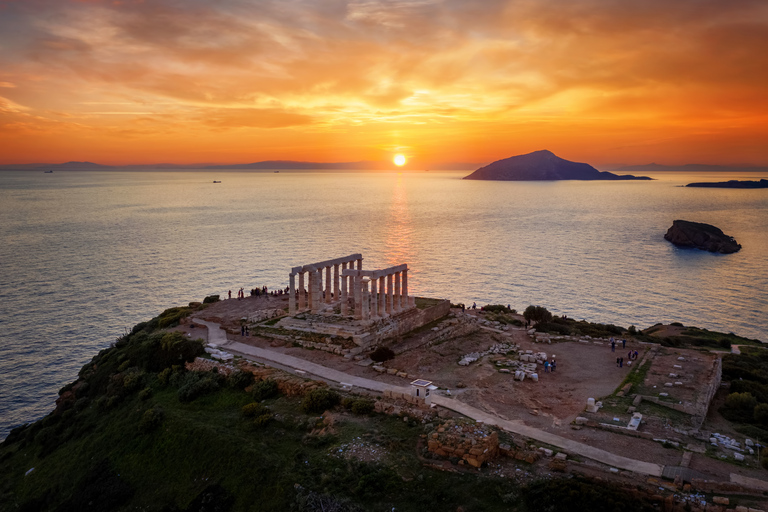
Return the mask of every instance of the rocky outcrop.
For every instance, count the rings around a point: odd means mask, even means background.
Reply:
[[[546,150],[542,150],[531,153],[512,157],[494,162],[475,171],[463,179],[480,180],[529,181],[560,180],[647,180],[652,179],[647,177],[638,177],[631,175],[618,175],[608,172],[601,172],[588,164],[569,161],[561,158]]]
[[[708,224],[681,220],[674,220],[672,226],[663,237],[678,247],[695,248],[717,253],[728,254],[739,251],[741,247],[734,238],[723,233],[723,231],[716,227]]]
[[[762,179],[758,181],[731,180],[722,182],[702,182],[691,183],[685,186],[687,187],[719,188],[746,189],[751,189],[768,188],[768,179]]]

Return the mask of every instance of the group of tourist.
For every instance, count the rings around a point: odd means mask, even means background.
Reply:
[[[244,298],[245,298],[244,292],[244,288],[240,288],[237,292],[237,299],[240,300]],[[231,299],[232,297],[232,293],[230,289],[228,292],[228,298]]]
[[[544,361],[544,372],[546,373],[555,372],[557,367],[556,361],[553,356],[551,363],[549,360]]]
[[[615,352],[616,344],[617,344],[617,340],[612,337],[610,339],[611,348],[612,352]],[[622,345],[622,349],[627,347],[626,346],[626,339],[622,339],[621,341]]]

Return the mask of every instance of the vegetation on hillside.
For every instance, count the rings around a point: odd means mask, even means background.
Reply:
[[[620,491],[603,482],[597,485],[579,479],[548,480],[527,486],[474,471],[442,472],[424,466],[421,436],[435,427],[412,419],[374,414],[373,400],[352,396],[343,397],[327,389],[315,389],[301,398],[282,397],[274,380],[253,382],[253,375],[235,371],[228,378],[217,372],[185,371],[184,363],[203,353],[201,342],[157,327],[180,312],[170,311],[140,326],[84,366],[76,382],[63,388],[58,411],[35,423],[14,429],[0,448],[0,510],[28,511],[147,510],[165,511],[294,510],[376,511],[475,510],[541,510],[545,501],[547,510],[627,510]],[[344,447],[357,442],[377,448],[378,457],[366,461],[347,454]],[[330,424],[317,415],[327,408],[336,408],[336,419]],[[643,501],[632,501],[630,510],[648,509]]]
[[[719,410],[723,417],[739,425],[736,429],[745,435],[768,442],[768,350],[761,348],[742,347],[741,354],[729,354],[723,357],[723,381],[730,381],[730,390],[725,402]],[[763,464],[768,470],[768,459],[763,459]]]

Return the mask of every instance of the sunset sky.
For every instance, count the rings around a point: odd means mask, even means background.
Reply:
[[[203,162],[232,163],[282,159],[330,162],[391,159],[397,152],[406,155],[412,168],[437,166],[441,162],[486,162],[546,148],[562,157],[595,165],[657,163],[672,164],[699,163],[768,165],[768,2],[764,0],[535,0],[520,1],[384,0],[0,0],[0,164],[85,160],[112,165]]]

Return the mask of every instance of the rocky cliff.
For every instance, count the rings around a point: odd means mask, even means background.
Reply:
[[[652,178],[627,175],[618,175],[608,172],[601,172],[588,164],[569,161],[561,158],[547,150],[542,150],[531,153],[512,157],[494,162],[475,171],[463,179],[484,180],[526,181],[563,180],[647,180]]]
[[[716,227],[708,224],[681,220],[675,220],[672,225],[664,236],[664,238],[679,247],[697,248],[703,250],[725,254],[735,253],[741,249],[741,245],[736,242],[734,238],[723,233],[723,231]]]

